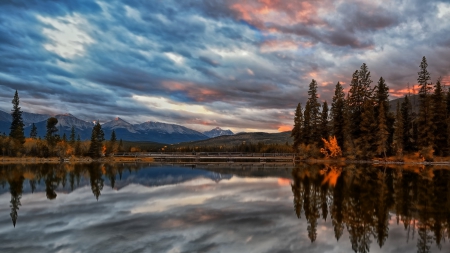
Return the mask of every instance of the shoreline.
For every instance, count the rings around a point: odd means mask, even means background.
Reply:
[[[74,157],[68,158],[50,157],[46,158],[34,157],[2,157],[0,160],[0,164],[41,164],[48,163],[52,164],[67,163],[99,163],[97,162],[104,163],[115,163],[138,162],[153,162],[155,159],[148,157],[137,158],[139,157],[106,157],[95,159],[88,157]]]

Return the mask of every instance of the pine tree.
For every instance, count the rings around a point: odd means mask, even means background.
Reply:
[[[430,95],[432,88],[431,83],[427,83],[430,79],[430,75],[427,69],[428,64],[425,57],[423,57],[420,67],[421,70],[418,72],[419,94],[419,113],[417,121],[418,133],[418,145],[419,149],[424,148],[431,146],[434,142],[433,136],[434,132],[432,118],[432,110],[431,106]]]
[[[358,150],[360,153],[360,157],[367,159],[369,159],[373,157],[376,150],[376,142],[377,124],[375,120],[374,113],[373,101],[367,99],[364,103],[364,110],[361,116],[362,118],[360,129],[361,131],[361,136],[357,139],[358,145]]]
[[[33,122],[31,127],[30,134],[30,138],[35,139],[37,138],[37,128]]]
[[[432,99],[433,121],[432,119],[434,131],[434,143],[433,147],[437,155],[443,156],[447,154],[447,131],[442,131],[447,129],[447,107],[445,98],[443,90],[439,79],[438,79],[434,88],[434,92],[431,98]]]
[[[58,128],[56,126],[58,122],[57,118],[53,117],[49,117],[51,118],[48,118],[46,128],[46,134],[45,138],[49,146],[52,148],[54,147],[59,139],[59,136],[55,134],[58,132]]]
[[[10,128],[10,132],[9,136],[14,140],[21,146],[25,143],[24,126],[24,125],[22,117],[22,112],[20,109],[19,102],[20,104],[18,93],[16,89],[16,91],[14,97],[12,101],[13,107],[11,115],[12,115],[12,120]]]
[[[294,126],[291,133],[291,137],[293,137],[293,142],[294,140],[293,147],[296,152],[302,141],[302,136],[303,126],[302,126],[304,121],[303,116],[302,108],[301,103],[298,103],[295,113],[294,124]]]
[[[320,124],[319,131],[321,140],[322,139],[328,139],[329,135],[329,122],[328,120],[329,116],[328,114],[329,110],[328,105],[326,101],[324,101],[322,107]],[[322,141],[321,144],[323,144]]]
[[[448,112],[447,117],[450,117],[450,86],[447,90],[446,95],[446,100],[447,112],[447,114]]]
[[[359,86],[361,90],[363,98],[363,102],[367,100],[367,99],[371,99],[371,98],[373,92],[371,88],[371,85],[372,81],[370,78],[370,72],[367,66],[364,62],[360,68],[358,82],[359,80]]]
[[[72,147],[75,143],[75,137],[76,135],[75,128],[73,125],[71,128],[71,132],[69,138],[69,142],[71,146],[72,144]]]
[[[110,141],[110,142],[114,144],[117,140],[116,137],[115,130],[113,129],[111,134]]]
[[[396,130],[394,132],[393,145],[398,156],[402,156],[403,152],[404,138],[404,124],[403,126],[404,120],[402,116],[402,112],[400,108],[400,103],[398,102],[397,101],[396,117],[394,129]]]
[[[102,143],[105,139],[104,138],[104,133],[98,120],[96,124],[94,127],[93,126],[91,137],[91,141],[89,149],[89,152],[92,157],[99,157],[101,156],[102,148]]]
[[[64,133],[62,139],[64,142],[67,142],[67,138],[66,133]]]
[[[303,130],[301,133],[301,138],[300,138],[305,145],[311,144],[312,142],[311,131],[312,133],[313,127],[311,121],[311,113],[310,104],[308,100],[306,103],[306,104],[303,116],[304,116],[303,129]]]
[[[414,150],[414,146],[413,133],[413,125],[411,112],[412,110],[412,106],[408,95],[405,95],[404,101],[402,102],[401,107],[402,122],[403,128],[403,141],[402,145],[405,152],[409,152]]]
[[[375,94],[376,104],[377,102],[375,109],[375,115],[377,118],[380,110],[381,103],[382,105],[383,103],[385,113],[384,117],[387,119],[389,111],[389,88],[382,77],[381,76],[378,82],[376,87],[375,85]]]
[[[339,81],[336,85],[331,107],[331,118],[332,128],[331,133],[336,137],[338,144],[341,148],[344,146],[344,140],[345,132],[344,134],[345,122],[345,114],[344,116],[345,108],[345,95],[343,91],[343,87],[341,85]]]
[[[347,100],[348,122],[349,137],[351,140],[355,140],[359,138],[361,134],[360,127],[362,119],[361,118],[362,110],[363,112],[364,92],[359,81],[359,73],[357,69],[353,74],[351,82]]]
[[[321,120],[320,109],[320,104],[318,101],[317,87],[318,87],[317,83],[313,78],[310,84],[309,83],[308,98],[308,103],[309,109],[310,127],[311,127],[308,132],[305,128],[305,135],[307,135],[312,143],[320,143],[321,141],[319,130],[320,120]],[[306,114],[305,117],[306,119]]]
[[[379,154],[383,154],[383,155],[386,160],[386,154],[388,147],[388,140],[389,134],[388,127],[386,123],[386,115],[384,107],[384,103],[381,103],[379,107],[378,124],[378,129],[376,138],[377,152]]]

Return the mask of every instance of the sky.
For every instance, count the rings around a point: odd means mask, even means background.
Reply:
[[[141,0],[73,1],[1,0],[0,8],[0,110],[10,111],[14,90],[18,90],[22,109],[27,112],[57,114],[70,113],[83,120],[99,119],[104,122],[119,116],[131,123],[154,121],[179,124],[201,131],[219,127],[237,132],[265,131],[270,132],[286,131],[292,129],[295,106],[306,101],[308,85],[313,78],[318,82],[320,100],[330,102],[336,83],[340,80],[346,91],[353,72],[366,62],[375,84],[382,75],[390,88],[391,99],[401,96],[416,84],[421,58],[426,55],[433,83],[441,76],[444,84],[450,85],[450,1],[396,0],[391,1],[361,0],[340,1],[236,0]]]

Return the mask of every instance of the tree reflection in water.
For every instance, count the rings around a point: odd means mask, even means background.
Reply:
[[[312,243],[317,239],[317,224],[320,217],[325,220],[330,212],[335,238],[339,240],[346,227],[354,252],[369,252],[373,240],[382,248],[388,237],[390,221],[403,224],[408,236],[406,240],[413,239],[417,232],[417,246],[418,252],[430,252],[431,243],[436,243],[439,248],[444,240],[449,238],[450,230],[450,170],[430,167],[415,168],[401,167],[395,168],[375,167],[371,165],[358,165],[336,166],[312,164],[313,165],[301,164],[292,171],[293,180],[292,187],[295,214],[300,218],[304,214],[308,223],[307,232]],[[397,218],[391,220],[391,214]]]
[[[18,212],[22,195],[24,180],[28,179],[32,194],[36,191],[37,186],[41,182],[45,183],[45,191],[47,199],[52,200],[57,198],[56,188],[66,189],[67,181],[70,185],[70,192],[79,186],[81,178],[89,178],[90,185],[95,198],[98,200],[104,185],[104,177],[109,179],[111,187],[115,187],[116,176],[122,177],[122,173],[126,165],[120,164],[109,165],[91,163],[93,164],[38,164],[20,165],[14,164],[4,165],[0,167],[0,183],[4,188],[8,182],[11,198],[10,205],[11,211],[10,215],[15,228],[18,217]],[[130,172],[138,170],[144,165],[136,165],[130,164],[126,166]]]

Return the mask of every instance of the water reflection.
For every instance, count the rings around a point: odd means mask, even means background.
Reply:
[[[292,169],[263,167],[199,166],[195,169],[169,166],[159,168],[142,165],[130,164],[42,165],[0,165],[0,208],[4,211],[1,217],[9,226],[0,226],[0,239],[12,245],[21,241],[15,237],[29,238],[35,229],[42,231],[44,245],[51,245],[69,234],[72,242],[66,241],[68,252],[84,252],[74,249],[75,245],[88,248],[96,246],[100,251],[111,252],[102,242],[120,240],[130,248],[133,243],[126,235],[131,235],[163,248],[159,252],[178,251],[196,252],[209,245],[219,252],[260,252],[267,248],[269,252],[287,251],[300,252],[331,252],[333,248],[338,252],[385,252],[410,251],[429,252],[439,249],[447,253],[450,228],[450,170],[431,168],[389,168],[360,165],[337,166],[331,165],[303,164]],[[13,246],[0,246],[1,252],[20,252]],[[163,186],[173,184],[169,187],[142,187],[147,186]],[[333,234],[337,241],[330,242]],[[50,252],[47,247],[40,252]],[[203,178],[199,182],[189,180]],[[11,227],[8,212],[13,223]]]
[[[295,214],[300,218],[303,212],[308,224],[307,229],[309,238],[313,243],[317,238],[317,225],[320,218],[325,220],[330,216],[336,240],[339,240],[346,229],[354,252],[369,252],[371,244],[374,240],[382,248],[388,237],[391,215],[395,217],[396,224],[402,223],[407,233],[407,240],[417,240],[417,252],[430,252],[431,244],[435,243],[441,250],[444,239],[449,238],[450,226],[450,171],[446,169],[434,169],[430,167],[424,167],[419,169],[374,167],[367,165],[334,166],[326,165],[301,165],[292,171],[293,181],[292,186]]]

